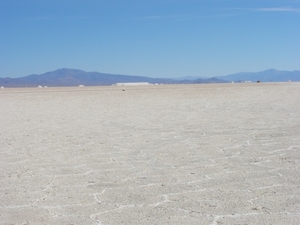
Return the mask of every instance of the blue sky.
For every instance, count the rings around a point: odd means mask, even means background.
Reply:
[[[18,77],[34,74],[40,74],[62,68],[70,68],[116,74],[137,75],[153,77],[216,76],[239,72],[253,72],[273,68],[281,70],[300,70],[300,0],[50,0],[0,0],[0,77]]]

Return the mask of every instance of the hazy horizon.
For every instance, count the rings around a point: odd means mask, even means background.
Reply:
[[[200,78],[207,79],[215,77],[220,77],[230,75],[248,73],[254,73],[263,72],[271,70],[280,71],[287,71],[287,72],[300,71],[300,70],[295,70],[291,71],[283,70],[279,70],[272,68],[268,69],[266,69],[262,71],[240,71],[235,73],[229,74],[224,74],[216,76],[190,76],[172,77],[168,77],[166,78],[175,79],[183,79],[187,78],[189,79],[196,78],[194,79]],[[54,70],[43,72],[45,73],[37,74],[35,73],[22,76],[14,77],[0,77],[1,78],[20,78],[29,76],[34,75],[42,75],[48,73],[54,72],[58,70],[62,70],[66,69],[71,70],[77,70],[89,73],[93,73],[94,72],[102,74],[119,75],[129,76],[148,77],[148,76],[140,75],[122,74],[117,74],[107,73],[99,71],[86,71],[81,69],[71,68],[59,68]],[[150,77],[150,75],[149,78],[163,78],[165,77],[160,77],[154,76]]]

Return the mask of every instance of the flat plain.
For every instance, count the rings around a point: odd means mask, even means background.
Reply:
[[[0,224],[170,224],[300,224],[300,83],[280,83],[209,84],[197,85],[172,85],[50,88],[8,88],[0,89]]]

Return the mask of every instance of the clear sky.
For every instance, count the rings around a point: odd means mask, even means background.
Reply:
[[[70,68],[116,74],[135,75],[154,77],[215,76],[239,72],[251,72],[260,71],[272,68],[282,70],[300,70],[300,0],[0,0],[0,77],[18,77],[34,74],[40,74],[62,68]]]

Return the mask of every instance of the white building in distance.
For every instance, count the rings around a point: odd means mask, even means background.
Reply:
[[[146,82],[130,82],[132,83],[129,82],[127,83],[117,83],[114,85],[121,86],[132,86],[147,85],[152,85],[150,83]]]

